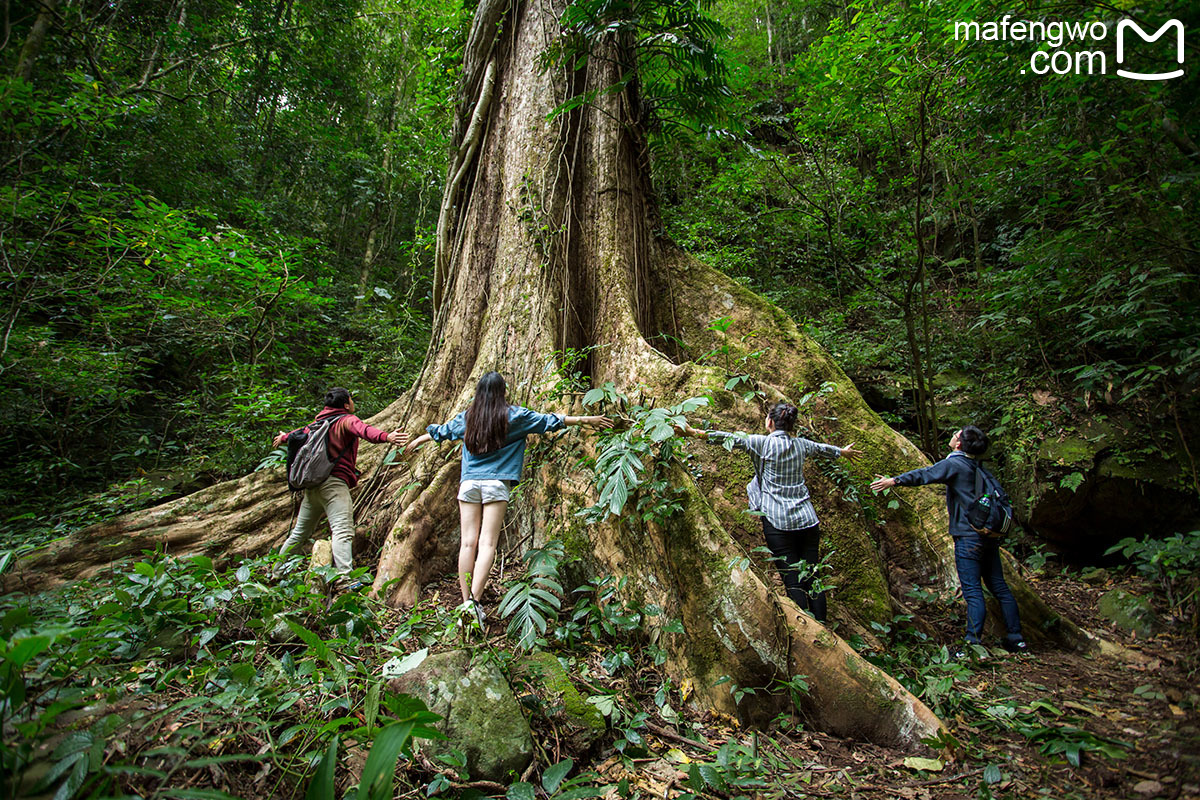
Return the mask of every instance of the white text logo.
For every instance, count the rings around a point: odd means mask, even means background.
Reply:
[[[1124,61],[1125,47],[1125,31],[1133,29],[1143,41],[1153,43],[1165,35],[1169,29],[1174,28],[1176,33],[1176,61],[1181,65],[1184,61],[1184,31],[1182,23],[1176,19],[1171,19],[1152,35],[1148,35],[1137,23],[1127,19],[1122,19],[1117,26],[1116,60],[1119,65]],[[1181,68],[1170,72],[1160,73],[1146,73],[1134,72],[1122,69],[1117,69],[1117,75],[1136,80],[1165,80],[1182,76],[1185,72]]]
[[[1100,20],[1080,21],[1014,19],[1011,14],[1005,14],[997,21],[953,21],[953,37],[956,42],[1027,42],[1035,48],[1021,74],[1029,72],[1038,75],[1109,75],[1108,57],[1113,51],[1105,46],[1110,30],[1109,23]],[[1116,22],[1115,74],[1131,80],[1159,81],[1182,77],[1184,68],[1160,72],[1142,72],[1126,69],[1126,33],[1133,31],[1140,41],[1151,44],[1166,39],[1159,47],[1173,43],[1175,61],[1181,66],[1185,59],[1183,23],[1177,19],[1169,20],[1150,35],[1137,23],[1126,18]]]

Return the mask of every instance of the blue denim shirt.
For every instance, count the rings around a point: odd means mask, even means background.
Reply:
[[[462,445],[462,465],[460,481],[497,479],[515,481],[520,479],[525,451],[525,440],[528,435],[560,430],[565,427],[565,416],[558,414],[543,414],[524,407],[512,405],[508,411],[508,430],[505,444],[498,450],[482,455],[473,455]],[[443,425],[429,425],[426,429],[432,440],[437,442],[461,440],[465,434],[465,412],[461,412]]]
[[[963,451],[954,451],[946,458],[930,466],[901,474],[895,478],[897,485],[916,486],[938,483],[946,484],[946,499],[949,518],[949,532],[954,537],[974,535],[975,531],[971,528],[967,518],[967,511],[975,499],[974,479],[976,460]]]

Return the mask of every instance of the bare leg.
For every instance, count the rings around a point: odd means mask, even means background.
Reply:
[[[458,576],[461,594],[464,603],[470,598],[468,581],[475,563],[480,536],[480,529],[484,506],[478,503],[472,503],[459,500],[461,532],[460,547],[458,562]]]
[[[477,601],[481,599],[486,586],[489,574],[495,559],[499,536],[502,530],[504,517],[508,503],[503,500],[482,505],[482,522],[479,530],[478,549],[473,566],[474,570],[472,579],[471,596]]]

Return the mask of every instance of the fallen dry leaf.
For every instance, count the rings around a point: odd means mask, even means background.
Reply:
[[[1074,701],[1067,701],[1063,703],[1064,707],[1072,708],[1076,710],[1082,711],[1096,717],[1102,716],[1101,712],[1095,709]]]

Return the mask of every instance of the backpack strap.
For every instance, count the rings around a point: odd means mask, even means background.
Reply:
[[[342,419],[351,415],[348,412],[340,415],[335,415],[328,417],[320,421],[328,421],[330,426],[329,432],[327,435],[327,444],[332,436],[333,428],[332,426]],[[338,462],[348,449],[351,443],[347,441],[335,457],[330,457],[330,462],[334,464]]]
[[[982,464],[972,459],[972,461],[975,465],[975,499],[977,500],[982,496],[983,490],[983,477]]]

